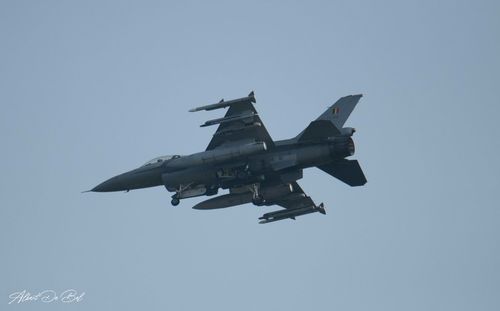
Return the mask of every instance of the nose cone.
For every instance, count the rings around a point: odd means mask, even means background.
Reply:
[[[137,169],[124,173],[109,179],[103,182],[89,191],[96,192],[102,192],[125,191],[150,187],[162,185],[161,177],[162,171],[161,167],[151,169],[142,167]]]
[[[103,182],[92,189],[90,190],[93,192],[104,192],[123,191],[128,190],[124,182],[125,177],[122,175],[118,175]]]

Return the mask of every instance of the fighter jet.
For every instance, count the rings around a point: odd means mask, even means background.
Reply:
[[[367,181],[357,160],[346,159],[354,154],[355,149],[352,137],[356,129],[343,125],[363,95],[352,95],[341,98],[296,136],[288,140],[275,141],[271,138],[254,106],[256,100],[253,90],[247,97],[226,101],[191,109],[190,112],[205,111],[228,108],[224,117],[206,121],[201,127],[219,125],[205,151],[188,155],[172,155],[157,157],[137,168],[109,179],[89,191],[98,192],[125,191],[163,185],[169,192],[173,192],[171,204],[176,207],[182,199],[200,196],[215,196],[220,189],[228,189],[229,193],[214,197],[197,204],[192,208],[200,210],[207,210],[230,207],[248,203],[260,206],[278,205],[284,208],[279,210],[266,213],[259,219],[262,224],[314,213],[326,214],[323,203],[317,205],[302,189],[296,181],[303,177],[303,169],[316,167],[350,186],[363,186]]]

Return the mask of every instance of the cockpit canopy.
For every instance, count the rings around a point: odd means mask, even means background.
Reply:
[[[179,158],[181,156],[179,155],[167,155],[163,156],[157,157],[145,163],[143,166],[145,166],[162,163],[162,162],[167,161],[171,159]]]

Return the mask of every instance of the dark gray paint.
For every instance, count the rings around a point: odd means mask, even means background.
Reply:
[[[202,126],[220,124],[206,151],[184,156],[177,156],[167,160],[149,164],[129,172],[118,175],[94,187],[91,191],[98,192],[123,191],[164,185],[167,190],[175,192],[172,196],[172,205],[178,205],[180,199],[205,195],[216,195],[219,189],[229,189],[231,193],[197,204],[194,209],[214,209],[234,206],[251,202],[256,205],[281,205],[288,210],[263,214],[261,224],[318,212],[325,214],[323,204],[317,205],[305,194],[296,181],[301,178],[303,169],[316,166],[331,175],[351,186],[360,186],[366,184],[366,179],[357,161],[349,161],[344,158],[354,154],[354,144],[351,137],[355,131],[351,128],[341,128],[362,96],[354,95],[343,97],[330,107],[297,136],[293,139],[274,142],[266,130],[253,105],[256,101],[253,91],[246,97],[192,109],[190,112],[219,109],[229,107],[225,117],[207,121]]]

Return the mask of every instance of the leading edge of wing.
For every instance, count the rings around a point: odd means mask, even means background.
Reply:
[[[242,144],[250,142],[265,142],[269,148],[274,147],[274,142],[268,132],[258,114],[253,104],[256,102],[253,91],[246,97],[225,102],[222,101],[217,104],[215,104],[192,109],[196,111],[203,110],[211,110],[221,108],[229,107],[224,117],[207,121],[201,126],[219,125],[206,149],[209,150],[217,148],[225,144]]]

